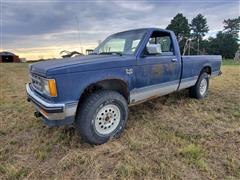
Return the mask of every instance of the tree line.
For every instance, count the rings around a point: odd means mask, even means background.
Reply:
[[[180,48],[182,54],[194,55],[199,54],[212,54],[221,55],[225,58],[234,58],[235,54],[239,48],[239,43],[238,45],[239,40],[240,20],[240,16],[236,18],[224,20],[223,23],[223,30],[218,32],[215,37],[209,37],[208,39],[204,38],[209,31],[209,27],[207,23],[207,19],[201,14],[199,14],[191,20],[191,23],[189,23],[187,18],[181,13],[179,13],[171,20],[170,24],[166,28],[166,29],[174,31],[178,40]]]

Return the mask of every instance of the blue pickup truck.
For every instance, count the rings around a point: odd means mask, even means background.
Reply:
[[[157,97],[188,88],[190,97],[200,99],[206,97],[208,91],[210,78],[220,75],[221,60],[221,56],[210,55],[194,56],[181,56],[177,40],[174,33],[171,31],[154,28],[145,28],[126,31],[114,34],[105,39],[92,53],[91,55],[66,59],[61,59],[35,63],[29,66],[30,83],[26,85],[28,100],[32,102],[36,109],[35,116],[42,117],[45,123],[50,126],[70,125],[74,125],[83,139],[89,143],[94,144],[101,144],[106,142],[113,137],[118,137],[125,127],[128,115],[128,106],[143,102],[151,98]]]

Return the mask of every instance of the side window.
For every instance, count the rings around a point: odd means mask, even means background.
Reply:
[[[166,32],[156,31],[155,31],[150,38],[146,46],[144,54],[146,55],[155,56],[164,56],[173,55],[174,53],[172,41],[171,36],[170,34]]]
[[[174,52],[172,50],[171,37],[169,36],[164,36],[162,37],[157,37],[157,43],[161,44],[162,52]]]
[[[150,44],[156,44],[156,38],[155,37],[151,37],[148,42]]]

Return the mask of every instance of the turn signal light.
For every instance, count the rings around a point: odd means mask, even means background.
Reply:
[[[55,80],[53,79],[49,79],[48,82],[50,95],[53,97],[56,97],[57,96],[57,92]]]

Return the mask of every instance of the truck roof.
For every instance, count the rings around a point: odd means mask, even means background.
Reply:
[[[148,31],[152,31],[150,32],[155,31],[159,31],[168,32],[168,33],[172,32],[172,31],[164,29],[158,28],[139,28],[135,29],[132,29],[124,31],[123,31],[117,33],[113,33],[115,34],[127,32],[134,31],[145,31],[143,30]]]

